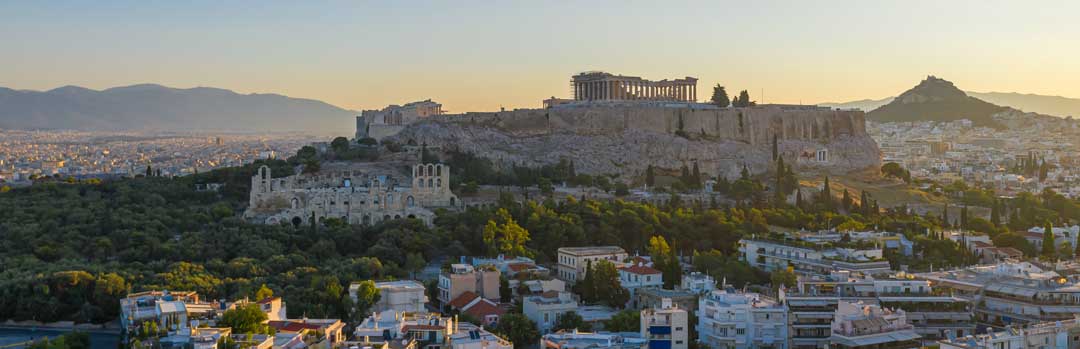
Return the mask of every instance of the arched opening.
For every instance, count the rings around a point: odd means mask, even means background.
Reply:
[[[408,196],[406,200],[406,201],[408,207],[412,207],[415,205],[414,200],[415,199],[411,196]]]
[[[430,164],[427,165],[427,171],[426,169],[427,176],[430,176],[434,174],[434,165]]]
[[[436,166],[436,176],[441,176],[441,170],[442,168],[441,164]]]
[[[362,218],[362,222],[361,220],[362,225],[369,225],[371,222],[371,217],[368,215],[364,215]]]
[[[294,209],[298,209],[300,204],[298,199],[296,198],[292,198],[291,201],[291,208]]]
[[[424,181],[423,179],[419,179],[418,182],[418,186],[419,188],[423,188],[424,186]]]
[[[456,201],[454,197],[449,198],[450,206],[456,206]]]
[[[395,214],[394,219],[400,219],[401,217],[400,215],[396,215]]]
[[[429,178],[427,183],[427,187],[433,187],[433,180]]]
[[[385,203],[386,201],[387,205],[389,205],[393,204],[393,198],[392,194],[388,194],[386,195],[386,199]]]
[[[441,187],[441,178],[436,178],[436,187],[442,188]]]
[[[294,227],[298,227],[302,224],[302,220],[300,217],[296,216],[294,216],[291,221],[294,226]]]
[[[407,217],[411,219],[415,219],[417,217],[413,214],[409,214]]]
[[[383,221],[386,221],[391,219],[391,216],[389,215],[384,215],[383,217]]]

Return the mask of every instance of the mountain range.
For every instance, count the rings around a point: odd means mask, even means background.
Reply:
[[[304,132],[322,134],[340,133],[345,130],[352,134],[356,112],[344,109],[316,100],[295,98],[274,94],[241,94],[225,89],[202,87],[181,89],[152,84],[136,85],[97,90],[74,86],[67,86],[45,91],[16,90],[0,87],[0,129],[65,129],[117,131],[126,130],[238,131],[243,132]]]
[[[1011,92],[981,92],[965,91],[966,95],[991,103],[1002,106],[1006,106],[1023,111],[1062,117],[1072,116],[1080,118],[1080,98],[1072,98],[1032,94],[1026,94]],[[874,110],[893,101],[896,97],[888,97],[880,99],[868,99],[838,103],[821,103],[817,105],[836,108],[851,109],[859,109],[869,112]]]

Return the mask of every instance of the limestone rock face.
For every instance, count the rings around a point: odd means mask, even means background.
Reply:
[[[682,106],[640,106],[592,105],[557,108],[517,110],[493,113],[471,113],[441,116],[411,125],[389,140],[405,143],[411,141],[485,156],[500,165],[521,164],[531,166],[555,163],[564,158],[572,160],[578,172],[590,174],[619,174],[619,179],[628,181],[643,175],[648,165],[664,169],[677,169],[697,162],[701,171],[707,175],[735,178],[745,165],[754,173],[767,172],[772,165],[772,144],[775,137],[780,155],[799,171],[840,174],[880,167],[880,152],[876,143],[865,131],[864,113],[860,111],[842,111],[816,107],[771,105],[747,108],[694,108]]]

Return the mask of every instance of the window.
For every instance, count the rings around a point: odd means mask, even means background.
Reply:
[[[676,327],[675,330],[678,331],[683,331],[683,327]]]
[[[741,328],[737,328],[736,331],[736,335],[744,335],[745,333],[745,329]]]

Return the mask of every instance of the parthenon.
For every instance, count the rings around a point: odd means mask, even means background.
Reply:
[[[697,79],[692,77],[672,80],[651,81],[639,77],[618,75],[599,71],[590,71],[575,75],[572,79],[573,92],[575,100],[646,100],[696,102],[696,87]]]

